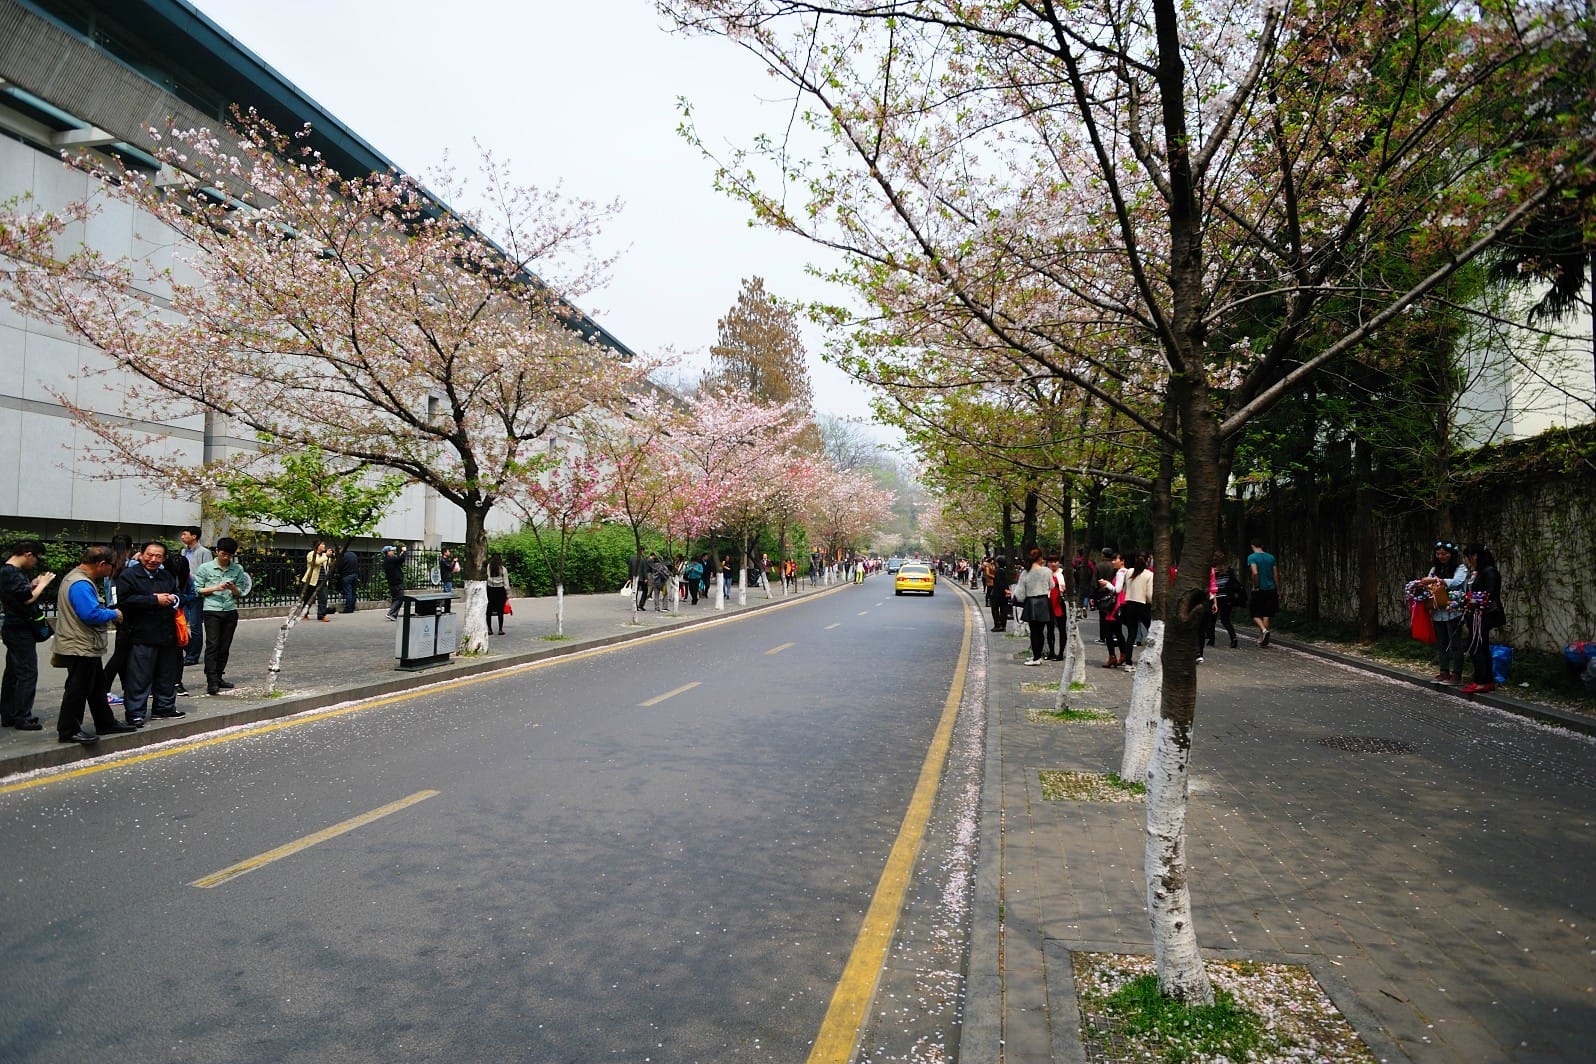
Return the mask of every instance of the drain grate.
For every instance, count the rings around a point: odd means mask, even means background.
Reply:
[[[1360,753],[1390,753],[1403,754],[1412,753],[1416,750],[1413,744],[1392,739],[1367,736],[1332,736],[1317,740],[1320,744],[1337,749]]]

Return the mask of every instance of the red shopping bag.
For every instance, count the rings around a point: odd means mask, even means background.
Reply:
[[[1413,638],[1427,644],[1436,644],[1436,635],[1429,609],[1423,603],[1412,603],[1410,607],[1411,615],[1411,633]]]
[[[509,616],[513,615],[513,609],[509,600],[506,600],[503,611],[504,616]],[[1430,641],[1433,642],[1433,631],[1432,633]]]

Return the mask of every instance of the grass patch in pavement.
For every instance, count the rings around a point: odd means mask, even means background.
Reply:
[[[1040,770],[1043,800],[1057,801],[1135,802],[1144,800],[1146,790],[1145,784],[1126,780],[1113,773],[1092,773],[1056,770]]]
[[[1066,723],[1118,723],[1118,717],[1112,713],[1089,709],[1068,708],[1061,710],[1042,710],[1032,709],[1027,711],[1027,722],[1034,723],[1048,721]]]
[[[1081,1037],[1087,1060],[1097,1064],[1126,1064],[1130,1062],[1249,1061],[1258,1064],[1309,1060],[1371,1064],[1376,1060],[1306,967],[1211,959],[1205,965],[1216,992],[1212,1006],[1187,1006],[1162,997],[1150,957],[1074,951],[1072,961],[1081,1019]]]
[[[1045,682],[1037,681],[1039,682],[1024,682],[1020,683],[1019,687],[1022,692],[1038,693],[1045,692],[1056,692],[1059,688],[1059,681]]]

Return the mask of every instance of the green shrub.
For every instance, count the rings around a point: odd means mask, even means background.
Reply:
[[[631,530],[623,525],[604,525],[575,535],[568,547],[564,583],[567,594],[584,594],[616,591],[627,581],[629,560],[636,549]],[[555,593],[552,578],[543,557],[543,549],[529,530],[493,537],[488,549],[501,552],[513,586],[532,596],[546,596]],[[644,550],[663,551],[663,540],[644,533]],[[558,550],[557,537],[549,535],[544,538],[550,550]]]

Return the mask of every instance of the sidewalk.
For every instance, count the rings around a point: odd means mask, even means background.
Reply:
[[[313,618],[299,623],[289,635],[274,698],[265,698],[267,664],[283,618],[259,617],[240,620],[230,656],[228,678],[238,689],[219,696],[206,696],[202,666],[190,666],[183,671],[190,697],[178,697],[177,708],[188,714],[182,719],[154,720],[135,734],[111,735],[89,745],[59,743],[55,727],[66,672],[49,667],[50,643],[40,644],[40,683],[33,710],[44,726],[42,731],[0,730],[0,780],[16,773],[129,751],[139,747],[399,691],[413,687],[646,636],[664,629],[700,624],[827,590],[800,581],[797,595],[783,596],[777,586],[768,601],[763,590],[748,589],[746,607],[737,607],[735,586],[723,612],[714,609],[711,598],[695,606],[684,599],[677,612],[631,611],[628,598],[615,594],[565,596],[564,638],[556,641],[553,598],[513,598],[504,636],[491,636],[489,654],[412,672],[397,670],[396,624],[385,620],[385,604],[320,623]],[[456,596],[454,610],[463,609],[463,597]]]
[[[1596,789],[1592,739],[1507,715],[1495,707],[1275,643],[1265,650],[1244,635],[1239,649],[1209,648],[1200,676],[1187,837],[1196,930],[1208,958],[1286,962],[1307,966],[1378,1059],[1423,1061],[1586,1060],[1596,1029],[1589,932],[1596,853],[1585,813]],[[987,632],[987,752],[962,1061],[1084,1061],[1071,967],[1071,951],[1152,954],[1143,883],[1144,806],[1045,800],[1038,773],[1047,768],[1105,773],[1119,768],[1131,674],[1103,668],[1095,620],[1082,625],[1093,692],[1072,702],[1116,713],[1118,723],[1084,724],[1028,719],[1027,710],[1052,710],[1055,694],[1021,686],[1057,681],[1060,667],[1024,668],[1029,644],[1015,635]]]

